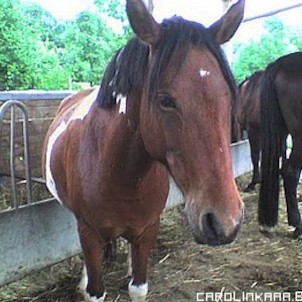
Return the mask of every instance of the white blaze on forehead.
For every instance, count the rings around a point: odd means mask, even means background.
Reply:
[[[46,170],[46,184],[48,189],[55,198],[62,204],[62,202],[59,197],[58,194],[56,186],[51,170],[51,156],[52,150],[59,136],[65,131],[67,127],[67,123],[63,121],[61,123],[56,129],[50,136],[48,141],[46,153],[46,166],[45,164]]]
[[[211,74],[210,73],[210,72],[205,70],[201,68],[199,72],[199,73],[201,77],[205,77]]]
[[[86,117],[95,101],[99,90],[100,89],[96,88],[90,94],[86,96],[75,110],[70,119],[70,121],[78,119],[84,120],[83,119]]]
[[[128,289],[130,298],[132,302],[144,302],[146,298],[148,291],[148,283],[136,286],[137,285],[133,285],[133,279],[132,279],[129,284]]]
[[[121,114],[125,114],[126,112],[127,98],[128,97],[121,94],[118,94],[116,98],[116,102],[119,103],[119,113]]]

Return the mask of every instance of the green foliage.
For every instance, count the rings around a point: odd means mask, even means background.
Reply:
[[[293,36],[289,30],[286,30],[281,21],[276,16],[268,19],[264,24],[265,32],[258,41],[251,40],[246,44],[235,45],[235,50],[236,56],[233,65],[233,69],[236,79],[240,82],[253,73],[266,67],[269,63],[286,54],[297,51],[302,48],[302,37],[297,35]]]
[[[115,0],[94,0],[97,10],[93,12],[89,11],[82,11],[74,20],[58,21],[47,11],[37,4],[25,4],[19,0],[0,0],[0,39],[1,43],[0,52],[0,90],[17,89],[65,89],[73,87],[80,87],[82,82],[94,85],[99,83],[107,65],[116,51],[132,36],[132,32],[128,24],[125,9],[125,1]],[[254,72],[265,68],[268,64],[284,54],[296,51],[302,51],[302,40],[301,29],[286,29],[278,18],[274,17],[266,20],[264,27],[266,31],[259,40],[251,40],[246,43],[235,45],[235,57],[233,68],[236,78],[239,82]]]
[[[106,26],[101,19],[95,13],[85,11],[80,13],[76,19],[66,25],[66,29],[64,33],[65,48],[62,54],[62,60],[67,68],[71,71],[73,79],[77,82],[88,82],[92,85],[99,83],[101,77],[106,67],[114,52],[124,44],[125,44],[125,39]]]
[[[0,90],[17,89],[68,89],[71,82],[87,82],[93,85],[99,83],[106,67],[114,52],[124,44],[130,35],[128,27],[125,22],[126,17],[124,6],[117,0],[112,1],[104,0],[96,1],[99,5],[99,11],[95,12],[84,11],[79,14],[76,19],[63,22],[59,22],[47,11],[37,4],[25,4],[17,0],[0,0],[0,39],[1,43],[0,52]],[[110,27],[110,23],[102,20],[115,20],[121,23],[123,32],[118,34]]]
[[[94,0],[95,5],[97,6],[100,12],[104,15],[115,19],[121,21],[119,22],[123,23],[127,22],[127,17],[125,9],[125,5],[126,1],[122,1],[122,4],[120,0]]]
[[[19,0],[0,0],[0,39],[1,43],[0,52],[0,89],[19,89],[31,85],[32,79],[31,75],[34,73],[32,63],[35,57],[35,49],[33,40],[29,30],[26,26],[26,22],[21,10]]]

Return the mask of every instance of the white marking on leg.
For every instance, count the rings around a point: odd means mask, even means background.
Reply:
[[[85,291],[83,294],[85,301],[86,302],[104,302],[107,294],[106,293],[105,291],[104,293],[101,297],[97,298],[96,296],[91,296]]]
[[[46,155],[46,184],[48,189],[54,197],[58,200],[61,205],[63,201],[59,198],[54,178],[53,177],[51,170],[51,156],[53,148],[57,140],[61,134],[65,131],[67,127],[67,123],[63,121],[61,123],[56,129],[50,136],[48,141]]]
[[[202,67],[199,72],[201,77],[205,77],[211,74],[209,73],[211,72],[202,69]]]
[[[79,285],[78,283],[78,288],[80,292],[84,293],[86,290],[86,289],[88,282],[87,269],[85,263],[83,266],[81,279]]]
[[[118,94],[116,98],[116,102],[119,103],[119,113],[121,114],[125,114],[126,112],[127,98],[128,97],[121,94]]]
[[[128,288],[129,294],[129,296],[132,302],[144,302],[146,298],[148,291],[148,283],[147,283],[140,285],[133,285],[133,279],[132,279],[129,284]]]
[[[84,298],[85,302],[104,302],[106,297],[106,292],[102,295],[103,296],[98,298],[95,296],[90,296],[90,295],[86,290],[88,282],[87,271],[85,264],[83,267],[81,280],[78,286],[78,289],[82,294]]]
[[[132,265],[132,258],[131,245],[132,244],[128,243],[128,252],[127,259],[128,269],[126,278],[127,277],[131,277],[133,272]]]
[[[70,123],[70,121],[79,119],[82,120],[86,117],[95,101],[99,90],[99,88],[97,87],[88,95],[83,99],[79,105],[75,110],[75,111],[72,115],[69,121]]]

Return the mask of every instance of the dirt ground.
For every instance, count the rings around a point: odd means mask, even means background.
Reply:
[[[178,207],[163,214],[161,226],[156,248],[152,254],[149,267],[149,292],[147,301],[151,302],[218,301],[242,301],[244,293],[257,293],[263,295],[271,292],[284,293],[283,299],[276,295],[274,299],[261,297],[257,300],[255,295],[247,301],[302,301],[302,249],[302,243],[292,239],[292,229],[287,226],[287,217],[285,211],[283,194],[281,194],[281,210],[278,227],[274,236],[270,239],[259,233],[257,222],[257,193],[241,193],[245,204],[245,217],[242,229],[236,241],[232,245],[220,247],[199,246],[193,240],[182,211],[182,207]],[[80,255],[4,287],[0,291],[0,302],[78,302],[83,300],[78,294],[76,288],[80,278],[82,262]],[[126,273],[126,252],[124,248],[120,248],[118,252],[118,260],[110,269],[106,269],[105,280],[108,296],[106,301],[129,301],[127,291],[123,288],[126,280],[122,278]],[[223,292],[223,299],[206,298],[204,293],[208,293],[209,297],[214,292]],[[248,177],[241,177],[238,181],[239,188],[245,187]],[[299,208],[302,212],[302,203]]]

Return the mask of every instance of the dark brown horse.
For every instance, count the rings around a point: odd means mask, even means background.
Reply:
[[[230,39],[237,29],[243,17],[244,1],[240,0],[218,21],[208,28],[196,23],[176,17],[158,24],[150,14],[141,0],[127,0],[127,11],[130,23],[137,36],[118,52],[108,67],[100,87],[81,92],[63,101],[46,137],[44,156],[44,168],[48,187],[55,197],[75,214],[88,275],[88,284],[84,291],[87,301],[105,301],[105,290],[101,278],[104,247],[120,235],[131,242],[133,275],[129,287],[129,294],[132,301],[144,301],[148,290],[146,273],[149,254],[156,241],[160,215],[165,205],[169,189],[168,178],[169,172],[185,196],[185,210],[195,238],[198,243],[214,245],[226,244],[233,241],[240,227],[243,206],[234,181],[229,143],[230,139],[230,110],[235,101],[236,85],[219,45]]]
[[[237,120],[241,127],[241,130],[247,131],[247,133],[250,145],[251,154],[251,158],[253,166],[253,175],[251,181],[245,190],[247,192],[251,191],[255,189],[256,184],[260,183],[260,177],[259,164],[260,158],[261,124],[260,118],[261,114],[260,105],[260,94],[261,78],[263,74],[263,71],[257,71],[245,80],[239,85],[239,89],[240,99],[238,108],[237,113]]]
[[[261,88],[261,118],[262,124],[261,131],[262,139],[261,182],[259,202],[259,221],[262,226],[269,227],[273,227],[277,224],[278,216],[279,178],[280,171],[283,178],[288,216],[288,224],[295,227],[294,238],[302,238],[302,224],[297,199],[297,187],[302,164],[302,52],[298,52],[280,58],[268,66],[265,71],[262,78],[263,84]],[[279,168],[279,161],[285,149],[285,142],[288,134],[292,135],[293,145],[292,151],[288,159],[283,158],[281,171]]]

